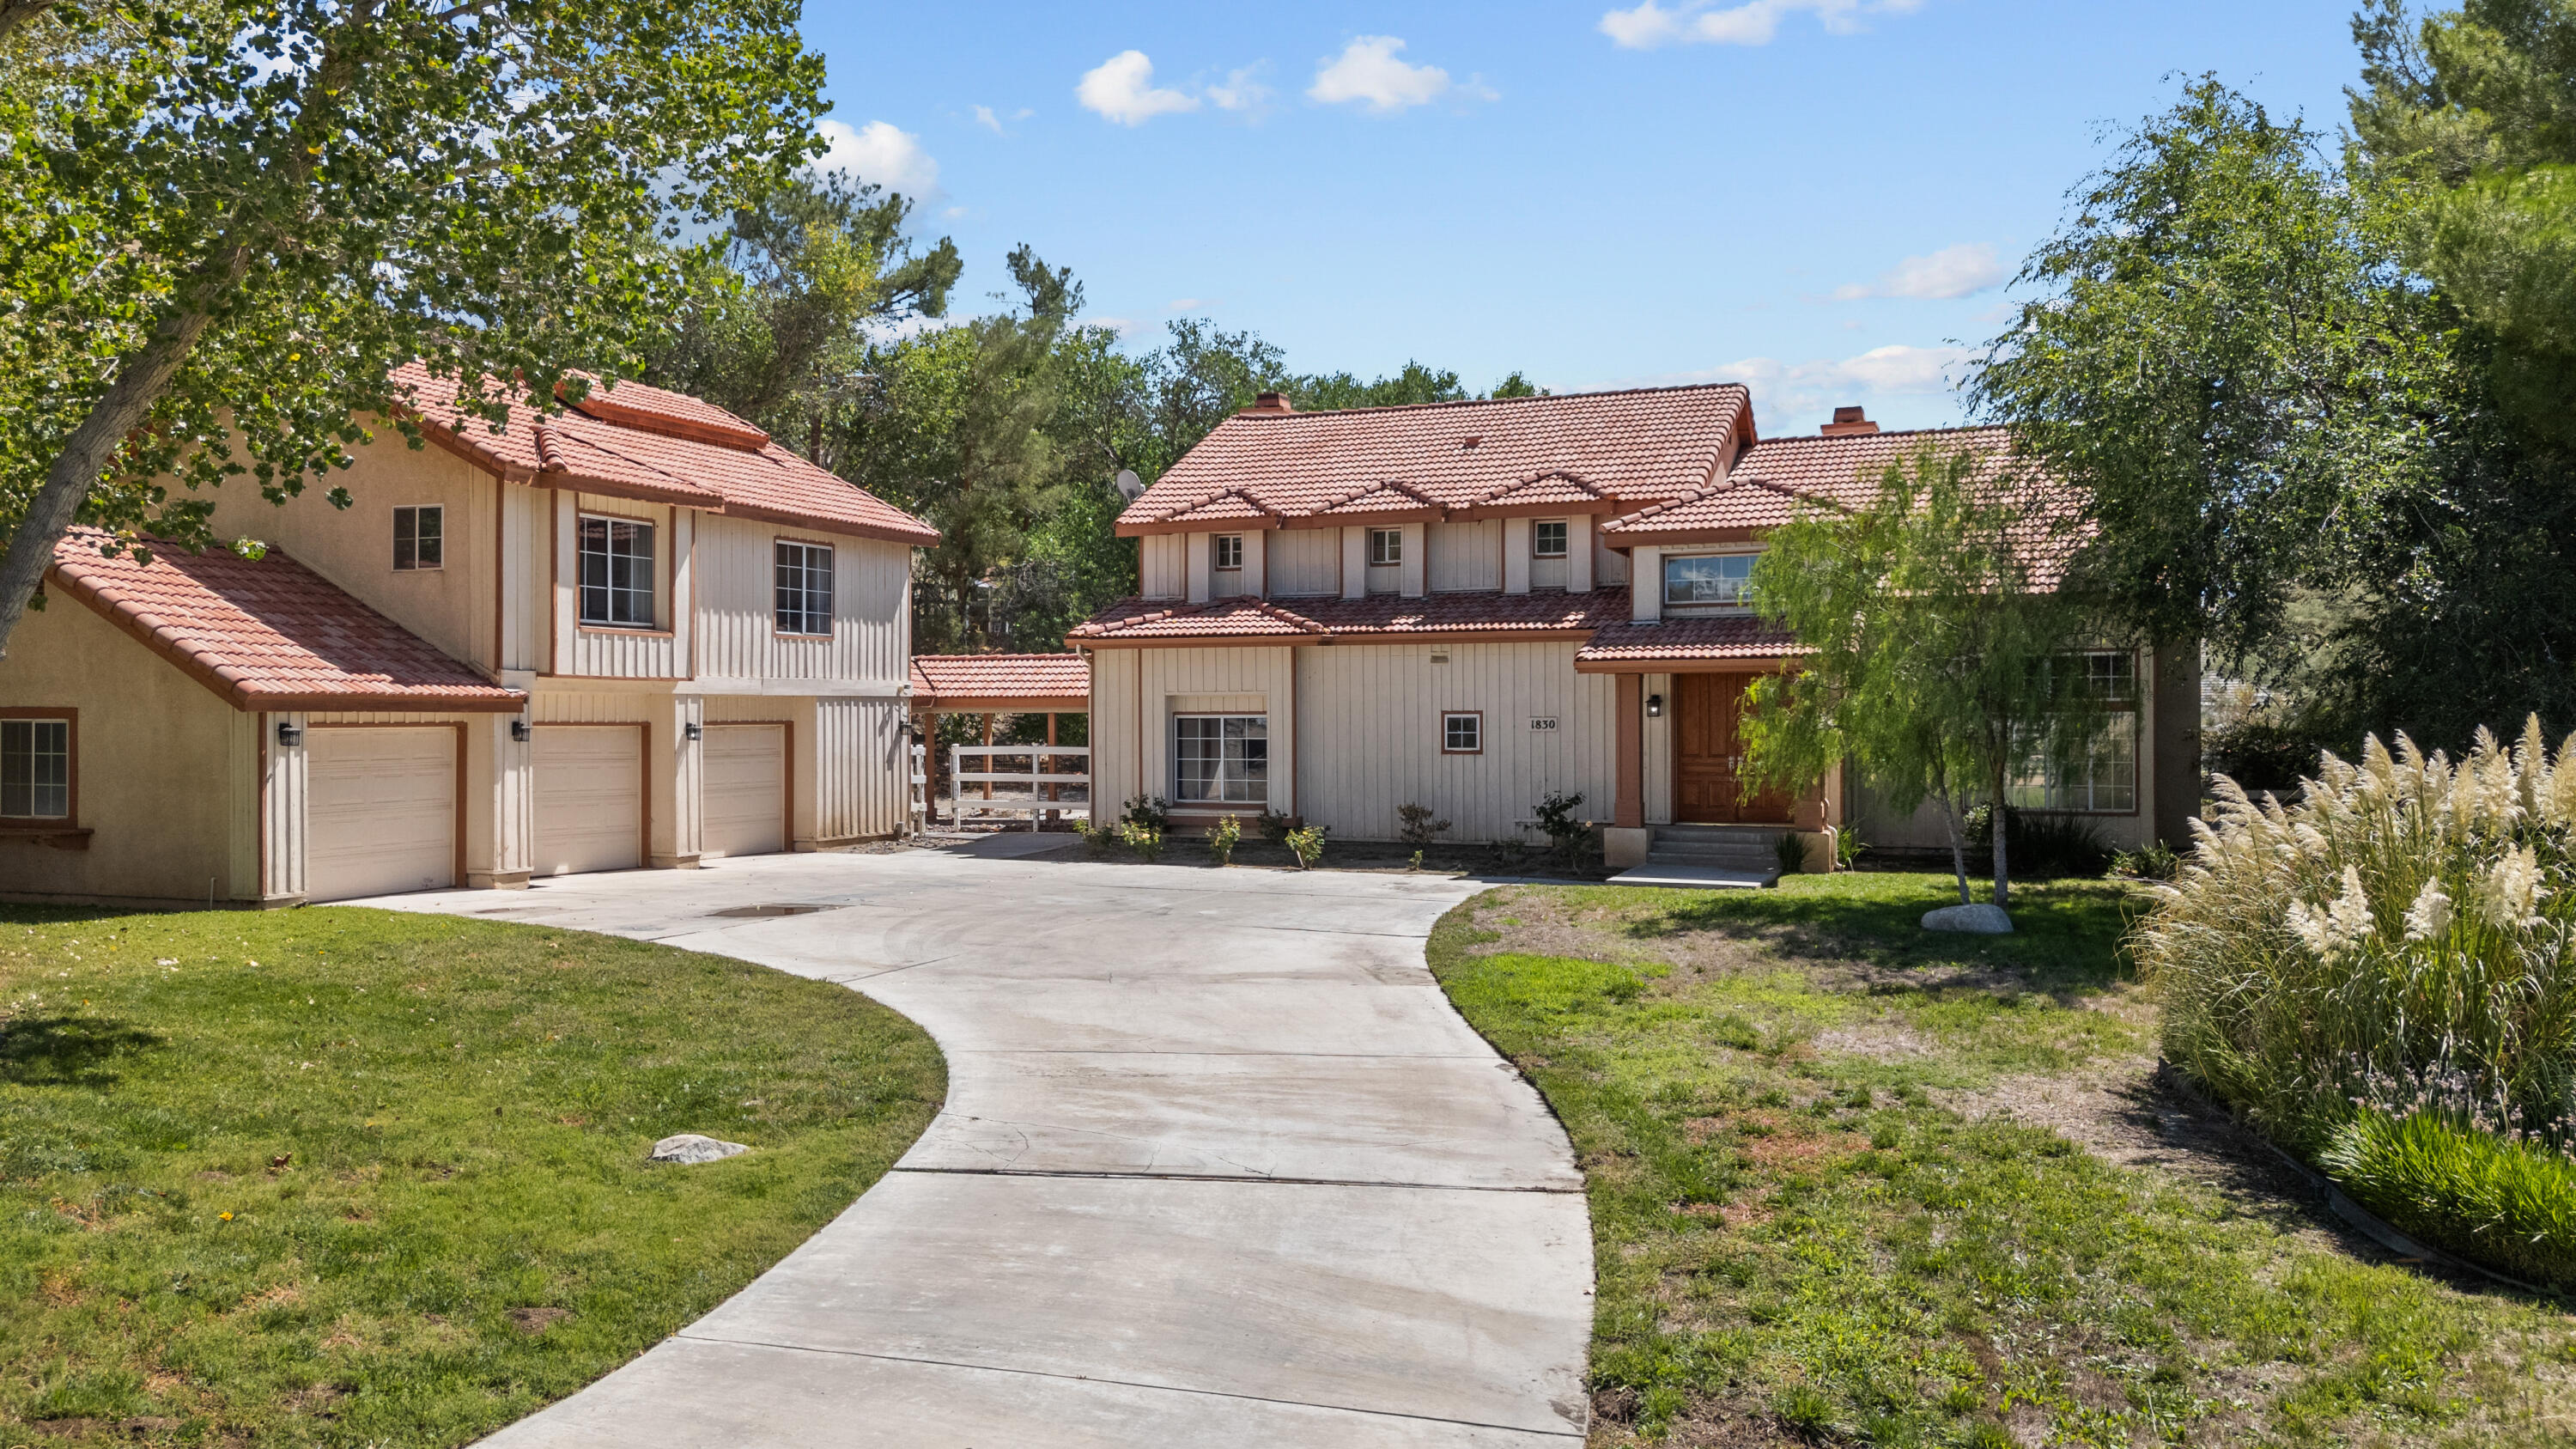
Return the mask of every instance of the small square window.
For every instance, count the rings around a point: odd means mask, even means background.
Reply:
[[[1444,754],[1470,754],[1481,753],[1481,712],[1458,711],[1444,713],[1442,717],[1442,750]]]
[[[1403,535],[1401,529],[1369,529],[1368,534],[1368,562],[1371,567],[1400,566],[1403,560]]]
[[[1242,535],[1216,535],[1212,537],[1213,555],[1213,567],[1223,571],[1243,568],[1243,553],[1244,541]]]
[[[1569,526],[1566,520],[1540,520],[1533,523],[1532,546],[1533,557],[1544,559],[1558,559],[1567,557]]]
[[[70,718],[11,718],[0,721],[0,818],[19,820],[65,820],[71,815],[72,731]]]
[[[394,553],[393,568],[398,571],[435,570],[443,567],[443,506],[403,506],[393,509]]]

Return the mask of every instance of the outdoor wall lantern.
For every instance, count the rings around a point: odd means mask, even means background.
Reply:
[[[1645,713],[1648,718],[1658,718],[1662,717],[1664,709],[1663,695],[1659,694],[1648,694],[1645,703]]]
[[[696,722],[689,722],[684,725],[684,738],[691,742],[699,742],[702,738],[702,725]]]
[[[276,729],[277,744],[283,748],[293,748],[301,746],[303,742],[303,729],[294,723],[280,722]]]
[[[510,738],[515,743],[528,743],[531,737],[531,727],[528,721],[521,719],[514,719],[510,725]]]

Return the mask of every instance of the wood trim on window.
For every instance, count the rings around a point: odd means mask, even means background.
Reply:
[[[842,597],[841,561],[837,544],[831,541],[773,533],[769,573],[771,631],[774,640],[805,643],[828,643],[838,638],[839,608]],[[784,631],[778,627],[776,568],[776,546],[783,543],[824,549],[832,553],[832,606],[827,616],[830,627],[819,633],[800,633]]]
[[[66,814],[60,817],[24,817],[0,818],[0,835],[45,837],[79,837],[77,845],[66,840],[51,840],[47,843],[69,844],[71,848],[85,848],[90,831],[80,824],[81,747],[78,709],[66,707],[0,707],[0,719],[64,720],[67,724],[67,784]]]
[[[1479,710],[1442,710],[1440,718],[1440,739],[1441,753],[1445,755],[1482,755],[1485,737],[1483,722],[1483,712]],[[1474,749],[1452,749],[1449,744],[1449,720],[1469,716],[1476,720],[1476,734],[1477,744]]]

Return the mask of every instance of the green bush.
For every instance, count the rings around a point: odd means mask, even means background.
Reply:
[[[2112,864],[2113,853],[2091,821],[2082,817],[2006,809],[2007,855],[2009,871],[2028,878],[2091,877],[2102,875]],[[1972,859],[1991,854],[1993,807],[1982,805],[1969,813],[1967,837]]]
[[[1207,830],[1207,839],[1212,855],[1220,866],[1230,865],[1232,854],[1239,844],[1242,834],[1241,822],[1237,817],[1228,815]]]
[[[1130,821],[1122,823],[1118,828],[1121,838],[1139,859],[1150,863],[1158,859],[1165,842],[1165,832],[1152,825]]]
[[[2355,1200],[2410,1235],[2454,1249],[2509,1274],[2561,1289],[2576,1288],[2576,1163],[2561,1151],[2458,1122],[2441,1111],[2420,1111],[2402,1116],[2367,1108],[2332,1134],[2317,1161]]]
[[[1286,833],[1285,842],[1294,855],[1301,870],[1311,869],[1324,852],[1327,831],[1322,826],[1309,826]]]
[[[2288,1150],[2353,1179],[2356,1200],[2395,1205],[2392,1218],[2443,1248],[2502,1267],[2498,1236],[2540,1230],[2503,1184],[2551,1182],[2542,1172],[2576,1172],[2576,912],[2576,739],[2551,760],[2534,719],[2511,751],[2483,731],[2466,761],[2423,755],[2401,735],[2395,754],[2371,738],[2357,766],[2327,754],[2295,803],[2256,802],[2222,776],[2217,827],[2196,826],[2197,848],[2138,929],[2131,945],[2164,1010],[2163,1050],[2181,1071]],[[2576,1236],[2518,1238],[2517,1275],[2576,1283]],[[2433,1127],[2418,1122],[2451,1123],[2452,1148]]]

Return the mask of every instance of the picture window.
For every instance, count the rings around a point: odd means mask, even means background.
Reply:
[[[1267,804],[1267,715],[1184,715],[1175,717],[1175,802]]]
[[[1750,554],[1673,557],[1664,560],[1664,603],[1675,606],[1741,606],[1749,603],[1749,580],[1755,556]]]

